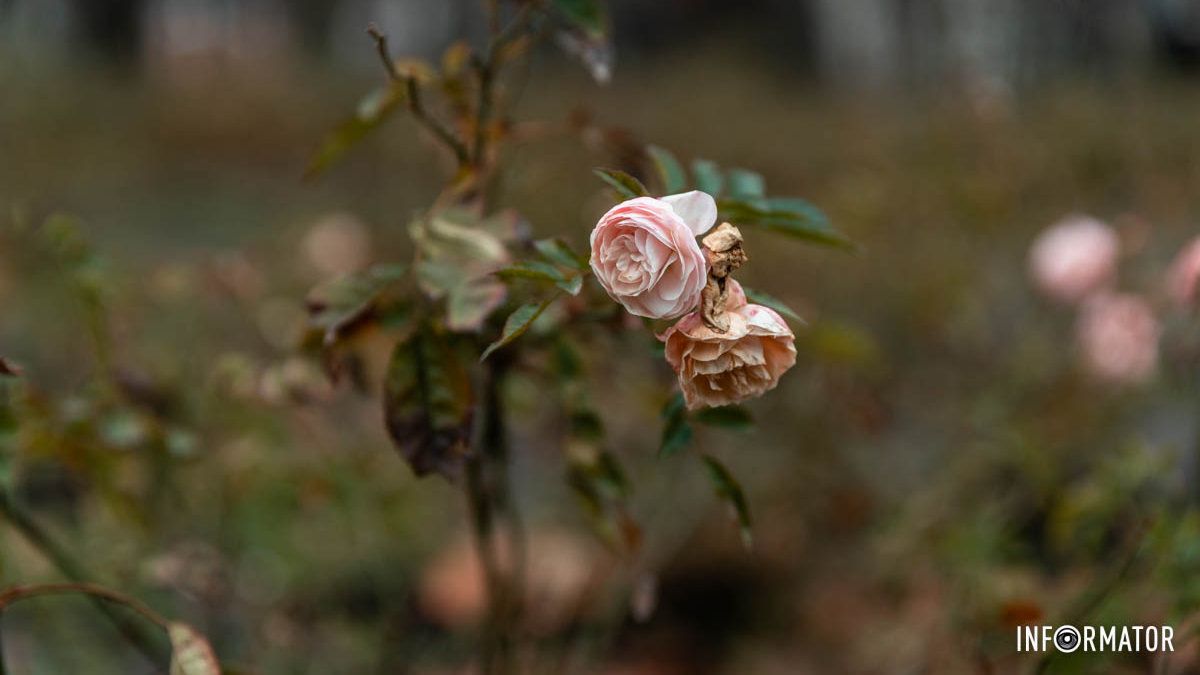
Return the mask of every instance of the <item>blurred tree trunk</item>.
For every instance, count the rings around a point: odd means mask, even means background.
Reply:
[[[109,64],[123,68],[134,65],[139,55],[141,47],[146,0],[72,0],[78,34],[85,48]]]

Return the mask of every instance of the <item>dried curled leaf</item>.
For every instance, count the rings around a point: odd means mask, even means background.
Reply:
[[[198,632],[186,624],[174,622],[168,626],[168,633],[173,651],[170,668],[170,675],[221,675],[219,663],[208,641]]]
[[[457,478],[470,451],[469,437],[472,417],[471,394],[469,377],[457,354],[446,340],[434,335],[428,326],[424,326],[409,337],[397,344],[392,353],[384,386],[384,410],[386,427],[395,445],[417,476],[436,472],[452,480]]]

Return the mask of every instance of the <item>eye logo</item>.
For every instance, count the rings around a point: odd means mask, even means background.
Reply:
[[[1065,625],[1058,628],[1053,635],[1053,641],[1056,648],[1063,653],[1070,653],[1075,651],[1080,646],[1081,638],[1079,630],[1073,626]]]

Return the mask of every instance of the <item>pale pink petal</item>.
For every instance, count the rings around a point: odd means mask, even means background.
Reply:
[[[715,201],[711,195],[700,191],[690,191],[688,192],[662,197],[662,201],[666,202],[683,221],[695,236],[699,236],[708,231],[715,224],[718,213]]]

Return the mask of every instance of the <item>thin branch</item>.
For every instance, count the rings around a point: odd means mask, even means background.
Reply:
[[[403,74],[399,72],[391,55],[386,36],[372,23],[366,30],[375,42],[378,54],[391,81],[396,84],[403,84],[406,89],[407,106],[414,117],[449,149],[453,152],[460,166],[466,166],[469,159],[469,152],[463,141],[423,106],[419,85],[415,77],[409,74]]]
[[[493,36],[489,43],[486,54],[482,59],[474,58],[474,65],[479,78],[479,90],[473,150],[471,161],[474,166],[481,167],[485,161],[487,145],[487,131],[494,107],[495,87],[499,55],[502,49],[518,37],[527,26],[538,7],[538,2],[529,2],[523,6],[513,21],[500,32],[493,31]]]
[[[36,548],[66,577],[77,585],[90,585],[87,572],[66,549],[57,542],[28,514],[14,503],[5,491],[0,490],[0,518],[8,521],[32,545]],[[132,622],[125,616],[113,611],[112,607],[92,596],[94,604],[145,657],[150,662],[157,665],[165,655],[160,643],[143,630],[143,625]]]
[[[392,81],[397,82],[402,79],[395,66],[395,62],[391,57],[386,35],[380,31],[374,23],[368,25],[367,32],[375,42],[378,55],[389,77]]]
[[[492,35],[496,35],[500,29],[500,5],[499,0],[486,0],[485,5],[488,20],[489,32]]]
[[[66,583],[13,586],[0,593],[0,613],[16,601],[47,595],[82,594],[90,597],[121,605],[135,612],[165,630],[169,630],[171,622],[138,600],[96,584],[81,582],[77,583]]]

